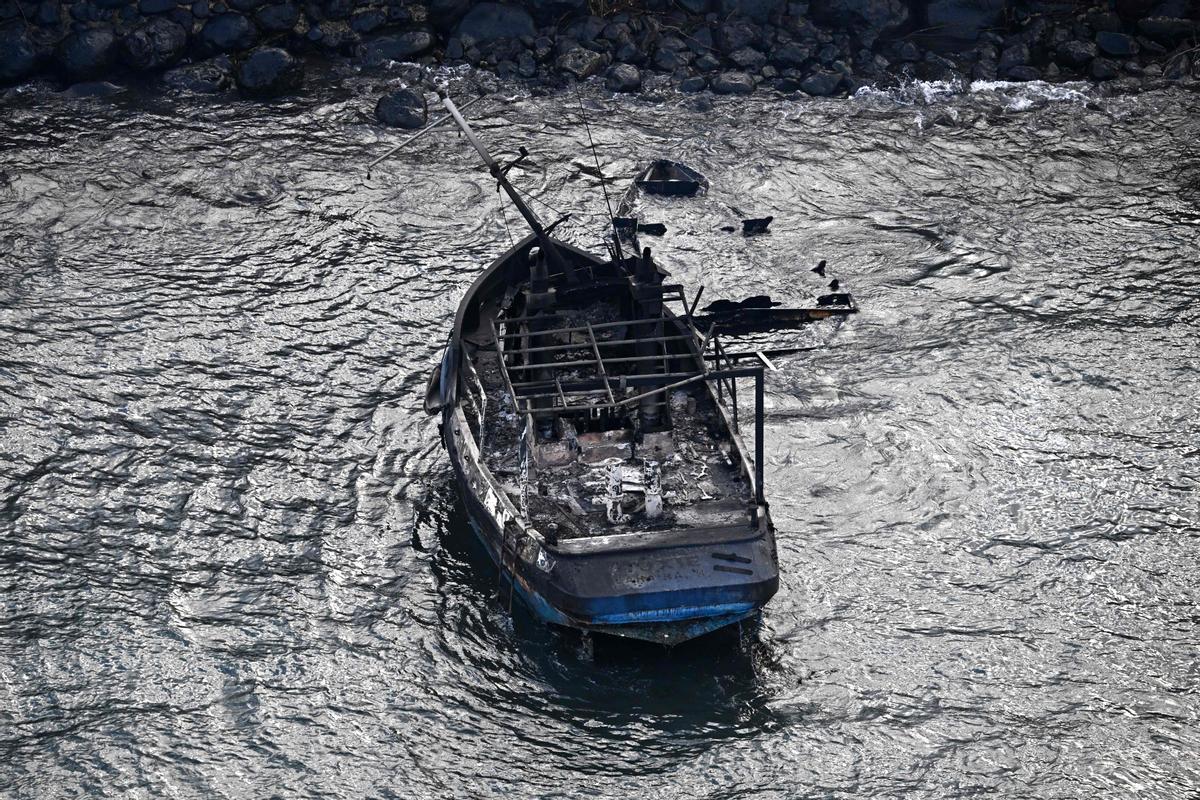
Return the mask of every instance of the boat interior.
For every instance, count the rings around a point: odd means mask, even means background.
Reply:
[[[736,380],[711,377],[721,367],[720,356],[706,356],[710,338],[696,330],[681,286],[666,283],[647,249],[637,256],[602,262],[570,248],[558,249],[557,265],[535,246],[509,253],[505,279],[479,291],[475,311],[464,323],[460,403],[483,460],[501,487],[548,543],[635,532],[701,528],[745,528],[756,524],[755,477],[738,434]]]

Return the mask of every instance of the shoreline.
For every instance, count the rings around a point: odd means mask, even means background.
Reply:
[[[167,89],[203,94],[235,90],[244,97],[265,99],[303,91],[305,77],[340,64],[370,68],[408,62],[423,67],[470,67],[531,88],[553,90],[598,77],[611,92],[637,94],[669,88],[743,96],[762,90],[812,96],[848,96],[865,87],[886,88],[921,80],[968,84],[974,81],[1113,83],[1124,91],[1200,79],[1200,23],[1192,0],[1174,0],[1142,5],[1121,0],[1084,9],[1061,3],[1008,4],[1002,0],[927,0],[905,4],[897,0],[654,0],[644,3],[568,0],[525,0],[517,5],[463,0],[306,0],[0,0],[0,87],[49,81],[60,89],[82,84],[81,95],[104,90],[86,88],[96,82],[159,77]],[[425,104],[418,91],[401,90],[382,97],[376,115],[383,124],[412,128],[424,123]]]

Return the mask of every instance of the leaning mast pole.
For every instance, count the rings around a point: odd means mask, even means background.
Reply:
[[[492,176],[505,191],[520,214],[534,232],[544,253],[552,266],[564,273],[569,281],[575,281],[575,270],[569,265],[541,222],[507,179],[506,170],[493,158],[462,115],[446,91],[440,91],[439,95],[444,106],[454,121],[481,157]]]

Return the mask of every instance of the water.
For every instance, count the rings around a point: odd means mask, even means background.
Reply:
[[[821,351],[781,359],[768,384],[767,485],[779,534],[782,584],[748,653],[731,636],[667,650],[603,647],[589,664],[572,641],[502,608],[491,569],[470,536],[433,423],[420,412],[421,393],[463,289],[518,229],[464,141],[448,132],[430,136],[367,179],[362,166],[399,138],[368,123],[384,76],[330,77],[303,98],[271,107],[131,92],[96,101],[29,92],[10,95],[0,113],[0,318],[5,346],[0,357],[0,793],[9,797],[976,797],[1195,797],[1200,788],[1198,406],[1200,175],[1197,96],[1177,89],[1113,98],[1088,88],[921,85],[842,100],[718,99],[710,111],[685,98],[617,102],[591,89],[593,129],[606,172],[629,176],[644,159],[665,154],[702,169],[714,183],[708,199],[649,208],[670,230],[656,250],[677,279],[715,299],[764,292],[798,305],[824,287],[807,269],[822,257],[863,307],[854,319],[798,336]],[[574,98],[509,94],[471,110],[495,150],[534,152],[516,182],[574,217],[564,236],[594,249],[604,216]],[[740,213],[776,216],[770,236],[746,239],[720,231]]]

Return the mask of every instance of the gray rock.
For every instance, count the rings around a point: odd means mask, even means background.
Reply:
[[[267,0],[225,0],[226,4],[233,9],[245,13],[251,13],[264,4]]]
[[[692,76],[681,81],[679,85],[679,91],[687,93],[692,93],[702,91],[707,85],[706,79],[702,76]]]
[[[164,17],[154,17],[126,36],[122,42],[123,59],[126,64],[136,70],[154,70],[161,69],[177,61],[187,47],[188,35],[184,28]]]
[[[37,52],[23,27],[13,25],[0,28],[0,85],[14,83],[27,77],[33,73],[37,63]]]
[[[1185,77],[1189,74],[1191,63],[1189,57],[1186,53],[1179,53],[1168,60],[1164,65],[1162,77],[1167,80],[1179,80]]]
[[[1030,60],[1030,49],[1026,43],[1018,42],[1005,48],[1001,53],[998,65],[1000,72],[1004,73],[1015,67],[1028,64]]]
[[[78,80],[100,77],[111,67],[116,53],[116,39],[112,31],[106,28],[93,28],[69,34],[56,48],[55,56],[58,66],[69,78]]]
[[[771,63],[784,68],[802,66],[814,56],[811,46],[794,42],[789,42],[777,46],[770,51],[769,58]]]
[[[995,81],[998,77],[998,70],[997,65],[994,61],[986,60],[982,60],[973,65],[971,73],[972,80],[985,81]]]
[[[275,47],[260,47],[250,52],[237,68],[235,79],[240,91],[247,96],[259,98],[271,97],[298,90],[303,82],[303,63],[285,50]]]
[[[201,94],[211,94],[224,91],[232,87],[232,66],[228,59],[224,56],[215,59],[172,69],[166,72],[163,77],[165,83],[175,89]]]
[[[559,57],[556,63],[559,70],[573,76],[578,80],[583,80],[598,73],[604,68],[605,58],[602,54],[589,50],[580,46],[576,46]]]
[[[738,49],[759,43],[762,34],[757,27],[747,19],[733,18],[722,23],[717,30],[716,44],[723,53],[731,53]]]
[[[463,17],[467,14],[471,7],[471,0],[431,0],[428,4],[430,18],[436,28],[442,31],[451,31]]]
[[[415,89],[405,88],[383,95],[376,104],[375,115],[379,122],[390,127],[397,127],[411,129],[421,128],[426,124],[428,113],[426,99],[423,93]]]
[[[921,51],[918,45],[911,41],[905,41],[897,48],[896,57],[897,61],[912,63],[921,60]]]
[[[520,76],[527,79],[535,77],[537,73],[537,61],[532,52],[528,50],[524,50],[518,55],[517,64],[517,71]]]
[[[458,37],[471,36],[477,44],[501,38],[518,38],[535,35],[534,21],[530,13],[522,8],[491,2],[484,2],[473,7],[459,23],[456,30]]]
[[[771,18],[784,12],[786,8],[786,0],[720,0],[720,13],[725,17],[738,14],[761,24],[768,22]]]
[[[374,8],[365,8],[357,10],[351,15],[349,23],[351,30],[361,34],[368,34],[387,24],[387,14],[382,9]]]
[[[659,47],[654,54],[653,63],[656,68],[664,72],[673,72],[678,69],[687,66],[690,60],[690,55],[686,50],[674,49],[667,49]]]
[[[1018,65],[1007,70],[1005,77],[1009,80],[1021,82],[1026,82],[1040,80],[1043,74],[1036,67],[1025,65]]]
[[[721,94],[749,95],[754,91],[755,83],[751,76],[743,72],[730,71],[721,73],[712,80],[712,88],[714,92]]]
[[[227,12],[211,17],[201,30],[198,39],[201,49],[209,53],[223,53],[236,52],[248,49],[254,45],[258,38],[258,31],[250,20],[242,14],[234,12]]]
[[[125,87],[103,81],[77,83],[64,90],[63,95],[74,98],[103,98],[126,92]]]
[[[976,41],[982,32],[997,25],[1000,21],[1006,5],[1005,0],[929,0],[926,6],[926,14],[929,26],[935,29],[940,36],[968,41]]]
[[[721,60],[711,53],[703,53],[696,58],[694,62],[694,67],[702,72],[712,72],[720,68],[721,64]]]
[[[806,76],[800,83],[800,89],[807,94],[815,96],[829,96],[835,93],[842,83],[843,75],[839,72],[829,70],[819,69]]]
[[[1104,57],[1100,57],[1093,60],[1091,64],[1091,74],[1094,79],[1099,80],[1110,80],[1119,76],[1120,72],[1119,66],[1116,62]]]
[[[640,72],[635,66],[624,63],[618,63],[609,68],[606,76],[605,85],[608,90],[614,92],[636,92],[640,90],[642,85],[642,78]]]
[[[1086,67],[1097,54],[1097,45],[1088,42],[1073,40],[1062,43],[1056,50],[1056,59],[1059,64],[1076,69]]]
[[[139,0],[138,5],[139,12],[143,14],[155,14],[164,13],[174,9],[177,5],[176,0]]]
[[[750,47],[745,47],[737,50],[729,55],[730,60],[741,69],[746,71],[757,72],[761,70],[767,63],[767,57],[762,53]]]
[[[298,7],[290,2],[284,2],[264,6],[258,9],[255,14],[255,19],[260,28],[269,33],[283,33],[293,30],[299,21],[300,13]]]
[[[434,44],[434,37],[430,32],[418,30],[395,34],[387,34],[378,36],[363,43],[359,49],[358,57],[365,64],[375,66],[391,61],[401,62],[409,60],[430,50]]]
[[[1122,33],[1110,31],[1102,31],[1096,35],[1096,42],[1100,50],[1107,55],[1118,57],[1129,57],[1137,54],[1140,49],[1134,38]]]
[[[625,42],[618,46],[614,53],[614,57],[617,61],[636,64],[644,64],[647,59],[646,54],[639,49],[636,45],[631,42]]]
[[[881,36],[898,31],[909,22],[909,6],[902,0],[814,0],[810,4],[811,13],[814,19],[832,27],[855,30],[865,46],[870,46]]]
[[[1165,17],[1149,17],[1138,20],[1138,28],[1141,33],[1153,40],[1169,47],[1174,46],[1197,33],[1197,23],[1188,19]]]

